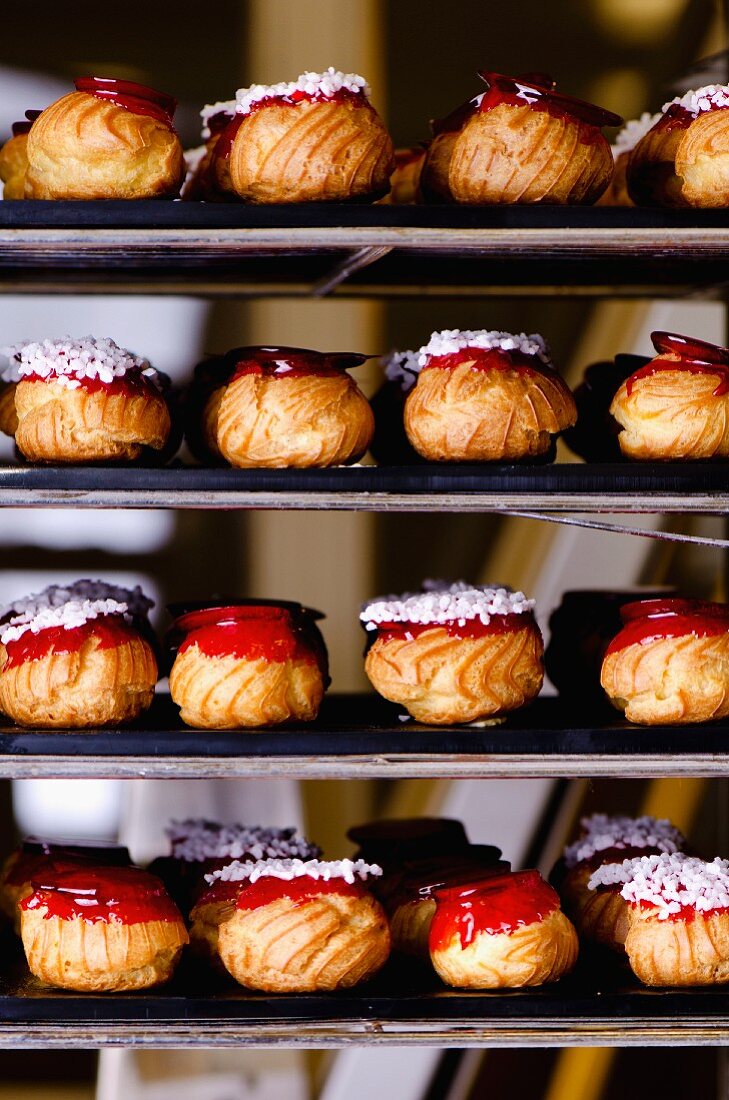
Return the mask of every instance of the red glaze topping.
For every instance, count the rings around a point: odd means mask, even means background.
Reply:
[[[104,615],[88,621],[81,626],[68,629],[62,626],[53,626],[40,631],[36,634],[29,630],[16,640],[7,642],[5,646],[7,655],[3,670],[18,666],[28,661],[40,660],[50,654],[66,654],[78,652],[89,639],[96,639],[98,649],[110,649],[140,638],[138,632],[119,615]]]
[[[96,98],[107,100],[136,114],[152,117],[172,128],[172,121],[178,101],[171,96],[135,82],[97,77],[81,77],[74,81],[77,91],[93,94]]]
[[[729,632],[729,605],[689,599],[656,599],[630,603],[621,608],[621,616],[626,624],[610,643],[606,651],[608,655],[619,651],[635,644],[648,644],[654,641],[691,635],[701,637],[718,636]]]
[[[284,897],[299,905],[324,894],[335,894],[356,897],[367,896],[367,890],[360,884],[347,882],[342,877],[328,880],[316,879],[307,875],[288,880],[267,876],[260,878],[253,884],[243,881],[243,886],[238,895],[236,906],[238,910],[254,910]]]
[[[64,920],[80,918],[88,922],[117,922],[130,925],[148,921],[181,922],[182,917],[159,879],[136,868],[126,867],[79,867],[72,870],[45,870],[32,883],[33,893],[19,903],[24,910],[46,909],[45,918],[58,917]]]
[[[729,907],[720,907],[715,909],[698,911],[693,905],[684,906],[677,912],[670,913],[663,919],[672,922],[680,921],[686,923],[690,923],[698,917],[706,919],[711,917],[729,913]],[[632,909],[650,910],[655,908],[651,901],[642,899],[637,903],[630,902],[628,903]],[[617,884],[615,889],[619,890],[622,884]]]
[[[729,392],[729,349],[690,337],[661,331],[651,333],[651,339],[659,356],[646,364],[628,378],[626,382],[627,395],[631,394],[637,381],[663,371],[680,371],[698,374],[710,374],[717,377],[717,385],[713,392],[713,396],[721,396]]]
[[[465,123],[479,108],[486,93],[481,94],[463,103],[442,120],[431,120],[431,128],[434,135],[457,132],[462,128]],[[537,72],[520,75],[517,79],[542,88],[546,91],[553,91],[557,83],[547,74]]]
[[[233,382],[245,375],[252,375],[281,378],[320,376],[341,376],[344,371],[355,368],[367,360],[368,356],[352,353],[325,353],[307,349],[284,347],[253,347],[240,349],[242,356],[236,365],[230,381]]]
[[[429,944],[431,951],[448,947],[454,935],[458,936],[462,947],[467,947],[480,934],[508,934],[524,926],[540,921],[560,907],[560,901],[556,892],[535,869],[485,878],[467,885],[448,887],[436,892],[437,907],[431,927]]]
[[[241,659],[256,660],[263,659],[271,662],[304,661],[321,664],[319,655],[289,609],[271,605],[242,605],[193,611],[175,620],[175,629],[183,632],[185,636],[178,649],[181,654],[195,644],[206,656],[214,658],[232,656]]]
[[[108,383],[99,378],[78,378],[79,386],[71,388],[69,393],[78,388],[90,393],[104,392],[110,396],[121,395],[128,398],[139,397],[151,398],[159,396],[159,390],[149,378],[144,376],[140,370],[131,369],[122,376],[116,377]],[[57,381],[59,375],[54,372],[46,376],[31,374],[24,375],[22,380],[35,383],[51,383]]]
[[[661,117],[652,128],[650,132],[663,133],[667,133],[677,129],[687,129],[696,118],[685,108],[677,104],[673,104],[665,111]],[[723,109],[715,106],[712,110]]]
[[[117,865],[129,865],[130,861],[128,850],[120,846],[109,848],[93,845],[89,846],[46,842],[26,841],[17,852],[17,856],[5,878],[5,883],[9,885],[21,885],[32,880],[41,870],[56,870],[71,869],[90,864]]]
[[[461,625],[459,620],[442,623],[431,623],[385,622],[377,624],[377,638],[387,641],[394,640],[413,640],[427,631],[444,630],[450,637],[462,639],[471,639],[517,631],[526,627],[535,625],[531,613],[518,614],[494,615],[486,625],[479,619],[467,620]]]
[[[363,91],[354,92],[346,88],[342,88],[332,95],[325,95],[320,90],[313,93],[296,90],[289,95],[275,96],[269,96],[253,102],[245,113],[239,117],[244,118],[260,109],[273,105],[285,105],[296,106],[304,102],[319,102],[343,104],[349,102],[356,102],[361,105],[370,105]]]
[[[214,130],[211,125],[211,134],[220,132],[220,136],[215,146],[214,153],[209,170],[211,181],[215,179],[212,167],[213,161],[219,159],[228,159],[232,148],[233,143],[245,116],[237,114],[231,119],[226,120],[225,124],[221,126],[220,131]],[[217,119],[222,116],[216,116]]]
[[[625,860],[661,854],[661,849],[653,847],[631,847],[627,846],[622,848],[615,847],[601,850],[588,859],[580,861],[576,864],[576,868],[594,870],[606,864],[620,863]],[[618,883],[614,886],[604,887],[608,890],[620,889],[622,884]]]
[[[493,370],[515,370],[530,374],[553,373],[553,368],[549,367],[535,355],[527,355],[518,351],[507,351],[500,349],[486,349],[474,347],[465,347],[454,353],[437,356],[431,356],[422,370],[434,369],[454,369],[464,363],[469,363],[470,369],[485,372]]]
[[[554,117],[571,119],[586,124],[587,130],[583,129],[580,135],[582,141],[594,140],[595,135],[589,135],[589,129],[598,130],[602,127],[619,125],[624,121],[621,117],[595,105],[557,92],[541,83],[530,81],[525,77],[513,78],[489,71],[480,71],[479,76],[487,83],[488,89],[481,99],[479,109],[482,113],[502,104],[518,106],[529,106],[536,110],[546,111]],[[549,79],[542,74],[538,74],[538,81]]]

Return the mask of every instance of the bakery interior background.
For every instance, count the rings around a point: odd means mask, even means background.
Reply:
[[[84,0],[65,5],[38,1],[4,9],[0,55],[0,133],[29,107],[41,107],[69,89],[74,76],[90,72],[138,81],[172,92],[180,101],[177,122],[185,147],[199,144],[198,111],[203,104],[229,98],[243,84],[293,78],[301,70],[335,67],[364,73],[398,147],[427,137],[428,123],[479,89],[475,71],[485,67],[508,73],[538,69],[551,71],[563,90],[631,118],[654,109],[693,81],[675,82],[697,60],[727,47],[725,11],[717,0],[526,0],[496,4],[475,0],[423,3],[416,0],[269,0],[156,3],[131,1],[108,9]],[[209,596],[211,589],[296,599],[323,608],[336,690],[363,689],[359,603],[374,592],[407,590],[429,575],[505,581],[532,593],[566,547],[554,532],[526,521],[486,516],[393,516],[290,514],[4,512],[0,518],[0,600],[82,575],[141,580],[163,606],[169,599]],[[235,301],[123,296],[70,297],[59,287],[48,297],[0,295],[0,342],[66,334],[111,335],[181,381],[205,352],[258,341],[370,352],[423,344],[434,327],[490,328],[544,333],[567,380],[575,383],[587,363],[620,350],[650,352],[646,334],[655,326],[726,341],[724,310],[717,304],[518,297],[420,300],[304,302],[285,300]],[[168,811],[177,803],[222,817],[220,807],[255,803],[255,791],[188,784],[58,784],[16,784],[12,804],[4,784],[0,814],[0,849],[11,850],[18,830],[110,836],[125,828],[154,847]],[[725,596],[723,561],[714,550],[635,549],[633,542],[584,538],[580,564],[570,563],[570,584],[675,583],[695,595]],[[435,784],[407,782],[392,786],[372,783],[281,785],[278,814],[306,819],[307,832],[335,851],[346,825],[386,808],[413,812],[432,803]],[[20,1083],[49,1078],[26,1095],[91,1096],[91,1057],[0,1056],[0,1096],[25,1097]],[[546,1095],[556,1053],[521,1051],[489,1058],[489,1095],[500,1095],[506,1081],[514,1098]],[[708,1061],[684,1050],[649,1057],[651,1080],[664,1096],[710,1093],[716,1083]],[[642,784],[601,781],[587,793],[586,808],[632,810],[642,803]],[[600,1095],[628,1100],[644,1075],[648,1052],[623,1051],[621,1068]],[[719,800],[712,791],[696,824],[697,837],[712,835]],[[524,784],[517,811],[528,818],[532,799]],[[377,385],[375,367],[369,370],[368,393]],[[471,1095],[485,1095],[483,1077]]]

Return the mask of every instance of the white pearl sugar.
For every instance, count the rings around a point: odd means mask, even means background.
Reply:
[[[538,334],[514,334],[492,330],[464,330],[454,329],[433,332],[428,343],[421,347],[418,353],[420,366],[424,367],[431,359],[456,353],[466,348],[474,348],[487,350],[517,351],[525,355],[534,355],[547,365],[551,365],[549,350],[543,337]]]
[[[124,615],[128,610],[127,605],[110,599],[93,601],[89,600],[79,601],[70,601],[54,608],[46,608],[16,616],[0,629],[0,642],[4,645],[17,640],[29,631],[35,635],[51,627],[61,627],[68,630],[77,628],[94,619],[110,615]]]
[[[332,98],[340,91],[344,90],[368,97],[371,91],[364,77],[353,73],[344,73],[329,67],[324,73],[305,72],[292,82],[283,82],[269,86],[257,84],[238,90],[236,94],[236,113],[245,115],[250,112],[253,105],[263,100],[290,97],[293,93],[300,92],[310,96],[320,96],[324,98]]]
[[[158,385],[158,376],[147,360],[121,348],[111,339],[88,336],[80,338],[65,337],[60,339],[48,339],[38,342],[28,341],[0,349],[0,353],[16,363],[18,375],[22,378],[31,376],[51,380],[69,389],[77,389],[84,379],[95,380],[107,385],[122,377],[130,370],[140,371],[153,384]]]
[[[693,908],[699,913],[709,913],[714,910],[729,908],[729,861],[717,858],[710,862],[680,853],[666,853],[659,855],[645,856],[615,864],[606,864],[595,871],[588,883],[589,889],[594,890],[601,886],[621,886],[620,895],[633,906],[646,902],[658,909],[658,920],[664,920],[686,908]]]
[[[382,868],[375,864],[367,864],[362,858],[354,861],[347,859],[330,861],[291,859],[268,859],[250,863],[241,863],[235,861],[223,868],[205,876],[207,882],[212,885],[216,880],[229,881],[242,881],[248,879],[252,884],[263,877],[271,877],[289,881],[297,878],[308,877],[317,880],[327,881],[340,878],[352,885],[357,880],[364,881],[369,877],[376,877],[382,875]]]
[[[225,825],[200,819],[187,819],[183,821],[173,820],[165,831],[171,842],[171,856],[186,862],[201,862],[207,859],[226,858],[236,860],[245,855],[257,860],[278,857],[310,858],[320,855],[320,849],[298,834],[295,828],[272,828],[237,824]]]
[[[674,105],[680,106],[695,118],[700,114],[718,108],[729,108],[729,85],[721,85],[711,84],[695,90],[691,90],[665,103],[661,109],[664,115],[670,107]]]
[[[572,868],[582,861],[591,859],[599,852],[611,849],[638,848],[655,848],[660,851],[672,853],[680,850],[685,841],[680,831],[667,820],[646,816],[635,818],[623,815],[594,814],[581,820],[582,834],[577,841],[566,847],[564,856],[567,867]]]
[[[476,587],[463,582],[426,581],[421,592],[381,597],[365,604],[360,614],[360,619],[365,625],[367,630],[376,630],[379,623],[398,622],[418,624],[442,624],[456,622],[462,626],[468,621],[480,620],[485,626],[496,616],[530,613],[535,606],[535,601],[526,597],[522,592],[515,592],[503,587]]]

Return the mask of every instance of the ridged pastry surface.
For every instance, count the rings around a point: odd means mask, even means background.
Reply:
[[[316,717],[324,692],[324,683],[320,669],[315,662],[298,660],[278,662],[262,658],[248,659],[233,656],[209,657],[194,644],[176,656],[170,675],[170,692],[173,700],[181,709],[181,717],[186,724],[198,728],[221,729],[256,728],[281,724],[292,719],[310,721]]]
[[[686,131],[676,128],[669,130],[653,128],[638,142],[630,154],[626,174],[629,193],[635,205],[686,206],[682,193],[682,182],[675,172],[675,157]]]
[[[15,404],[18,420],[15,436],[18,447],[29,461],[73,463],[114,460],[131,460],[139,457],[143,445],[158,450],[164,447],[170,432],[170,415],[165,401],[158,395],[132,396],[100,390],[88,391],[83,388],[69,389],[54,381],[30,382],[21,380],[16,387]]]
[[[294,107],[274,103],[255,110],[244,118],[232,145],[230,156],[230,175],[232,184],[239,197],[250,203],[277,203],[323,201],[346,201],[353,198],[380,197],[389,190],[389,178],[394,166],[394,153],[391,138],[376,113],[369,106],[347,102],[317,102],[302,102]]]
[[[633,644],[605,656],[601,672],[601,683],[613,705],[624,712],[629,721],[647,725],[664,723],[675,724],[702,722],[726,717],[729,713],[729,634],[700,637],[690,634],[675,638],[663,638],[640,644]]]
[[[200,903],[194,906],[190,913],[190,927],[189,931],[191,948],[197,953],[220,964],[218,952],[219,930],[222,924],[231,918],[236,911],[234,898],[233,900]]]
[[[564,910],[575,926],[580,937],[623,954],[625,941],[632,919],[632,908],[622,897],[619,890],[589,890],[587,884],[593,872],[591,867],[578,866],[568,871],[560,889]]]
[[[475,204],[543,203],[564,204],[592,204],[608,186],[613,170],[612,152],[606,140],[597,132],[589,143],[579,140],[584,124],[544,111],[502,104],[484,113],[477,112],[468,119],[454,144],[448,174],[450,191],[457,202]]]
[[[691,123],[676,151],[675,160],[676,175],[682,180],[681,193],[683,199],[690,207],[707,208],[724,208],[729,206],[729,112],[724,109],[701,114]]]
[[[419,376],[406,401],[404,419],[408,439],[421,456],[433,461],[498,461],[524,458],[543,454],[550,448],[552,436],[575,423],[576,409],[572,395],[560,376],[506,369],[476,370],[467,361],[451,369],[426,369]]]
[[[538,985],[557,980],[574,967],[578,953],[578,939],[572,924],[560,910],[554,910],[541,920],[520,927],[509,933],[490,934],[480,933],[464,948],[456,932],[448,943],[430,953],[435,970],[443,981],[456,988],[477,989],[518,988]]]
[[[100,726],[132,720],[151,704],[157,679],[156,661],[150,645],[140,637],[114,647],[99,648],[95,638],[85,640],[77,651],[69,653],[51,653],[41,658],[5,668],[6,648],[0,643],[0,710],[20,725],[41,728],[74,729]]]
[[[425,898],[412,901],[399,905],[392,914],[390,921],[393,949],[425,959],[429,959],[429,933],[436,907],[435,899]]]
[[[27,156],[27,133],[11,137],[0,149],[0,180],[4,182],[3,199],[8,200],[16,200],[25,198],[25,177],[28,163]]]
[[[449,173],[452,154],[459,132],[455,131],[435,135],[429,144],[420,179],[420,187],[425,201],[430,202],[451,203],[455,201],[449,185]]]
[[[625,946],[631,968],[642,983],[651,986],[701,986],[729,983],[729,916],[726,912],[698,914],[691,920],[674,919],[658,920],[655,910],[637,908],[626,939]]]
[[[630,394],[625,383],[621,385],[612,401],[610,412],[621,427],[618,442],[622,452],[629,457],[644,460],[694,459],[699,460],[729,456],[729,394],[713,395],[723,377],[717,374],[688,372],[684,370],[663,370],[635,381]]]
[[[171,976],[188,937],[183,921],[148,921],[130,924],[113,921],[88,922],[81,918],[63,919],[56,916],[45,917],[45,908],[22,911],[22,939],[29,968],[33,975],[52,986],[84,992],[118,992],[145,989],[166,982]]]
[[[542,640],[534,624],[518,630],[485,635],[477,638],[455,638],[443,627],[435,626],[408,640],[404,638],[377,638],[368,653],[365,664],[366,673],[376,690],[388,700],[404,705],[415,720],[430,724],[467,723],[500,715],[521,707],[539,694],[543,680]]]
[[[630,207],[634,205],[629,192],[627,182],[627,170],[630,151],[622,151],[615,160],[614,172],[609,185],[597,201],[597,206]]]
[[[356,462],[367,450],[374,431],[374,417],[370,406],[352,378],[342,371],[341,376],[316,376],[293,378],[267,378],[254,375],[243,375],[225,388],[217,413],[217,449],[232,466],[241,468],[252,467],[322,467]],[[214,415],[212,407],[207,413],[206,426]]]
[[[0,432],[14,437],[18,424],[18,419],[15,404],[15,399],[16,383],[4,383],[0,381]]]
[[[44,110],[34,123],[28,136],[28,166],[25,183],[25,196],[34,199],[138,199],[177,195],[185,174],[183,151],[178,137],[170,127],[150,116],[141,115],[85,92],[73,92],[63,97]]]
[[[310,992],[348,988],[371,977],[383,966],[390,952],[390,936],[386,917],[379,903],[370,896],[358,897],[329,893],[296,903],[285,896],[253,910],[239,910],[219,928],[219,952],[226,969],[241,985],[270,992]]]

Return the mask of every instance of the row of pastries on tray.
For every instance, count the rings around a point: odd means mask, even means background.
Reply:
[[[172,624],[161,646],[147,619],[152,602],[141,592],[86,579],[69,586],[55,585],[0,608],[0,712],[27,728],[67,730],[119,725],[134,720],[151,705],[160,674],[169,673],[169,690],[184,722],[194,728],[255,730],[315,720],[329,682],[327,649],[317,621],[324,616],[297,603],[246,599],[170,605]],[[538,697],[544,678],[544,644],[531,599],[508,588],[430,581],[419,592],[373,599],[362,607],[359,620],[366,633],[365,672],[379,695],[407,710],[407,716],[427,725],[497,724]],[[663,590],[638,600],[635,593],[569,592],[551,618],[552,635],[546,657],[548,674],[566,699],[591,704],[608,701],[631,721],[646,725],[701,723],[729,715],[729,605],[679,597]]]
[[[722,207],[729,204],[729,85],[712,85],[687,92],[623,128],[611,148],[602,129],[621,125],[621,116],[557,91],[553,78],[539,72],[514,78],[486,70],[478,74],[486,88],[440,120],[432,122],[430,140],[395,154],[391,138],[369,99],[370,90],[363,76],[329,69],[322,73],[306,72],[293,81],[241,88],[233,99],[203,107],[201,145],[185,154],[173,124],[175,98],[136,83],[100,77],[79,77],[74,90],[41,111],[28,111],[0,152],[0,174],[7,199],[132,199],[165,197],[255,203],[376,201],[384,196],[394,203],[421,201],[472,204],[553,203]]]
[[[576,453],[589,460],[701,460],[729,457],[729,350],[693,337],[654,331],[655,356],[617,355],[614,361],[592,365],[573,395],[554,365],[547,344],[539,334],[454,329],[437,331],[418,350],[393,352],[382,360],[385,381],[369,403],[349,372],[369,356],[286,347],[239,347],[199,363],[189,386],[178,395],[148,361],[107,338],[83,337],[29,341],[4,348],[0,367],[0,431],[13,437],[19,454],[28,462],[77,464],[144,460],[169,461],[178,451],[183,434],[193,457],[207,465],[227,464],[237,468],[321,468],[356,463],[369,449],[379,463],[551,461],[559,433]]]
[[[242,987],[273,993],[303,993],[350,988],[376,975],[393,951],[432,967],[447,986],[476,990],[515,989],[556,981],[574,968],[580,946],[606,948],[649,987],[708,985],[729,982],[729,860],[707,861],[692,853],[678,829],[665,820],[596,814],[582,820],[580,836],[566,848],[547,882],[536,869],[514,871],[496,846],[470,843],[460,821],[434,818],[383,820],[352,828],[347,836],[359,847],[351,859],[323,860],[321,850],[295,830],[220,824],[198,819],[173,822],[167,830],[171,850],[144,870],[133,866],[126,848],[28,840],[9,856],[0,873],[0,909],[20,936],[31,973],[48,985],[85,992],[115,992],[149,988],[169,980],[187,944],[201,960],[232,976]]]

